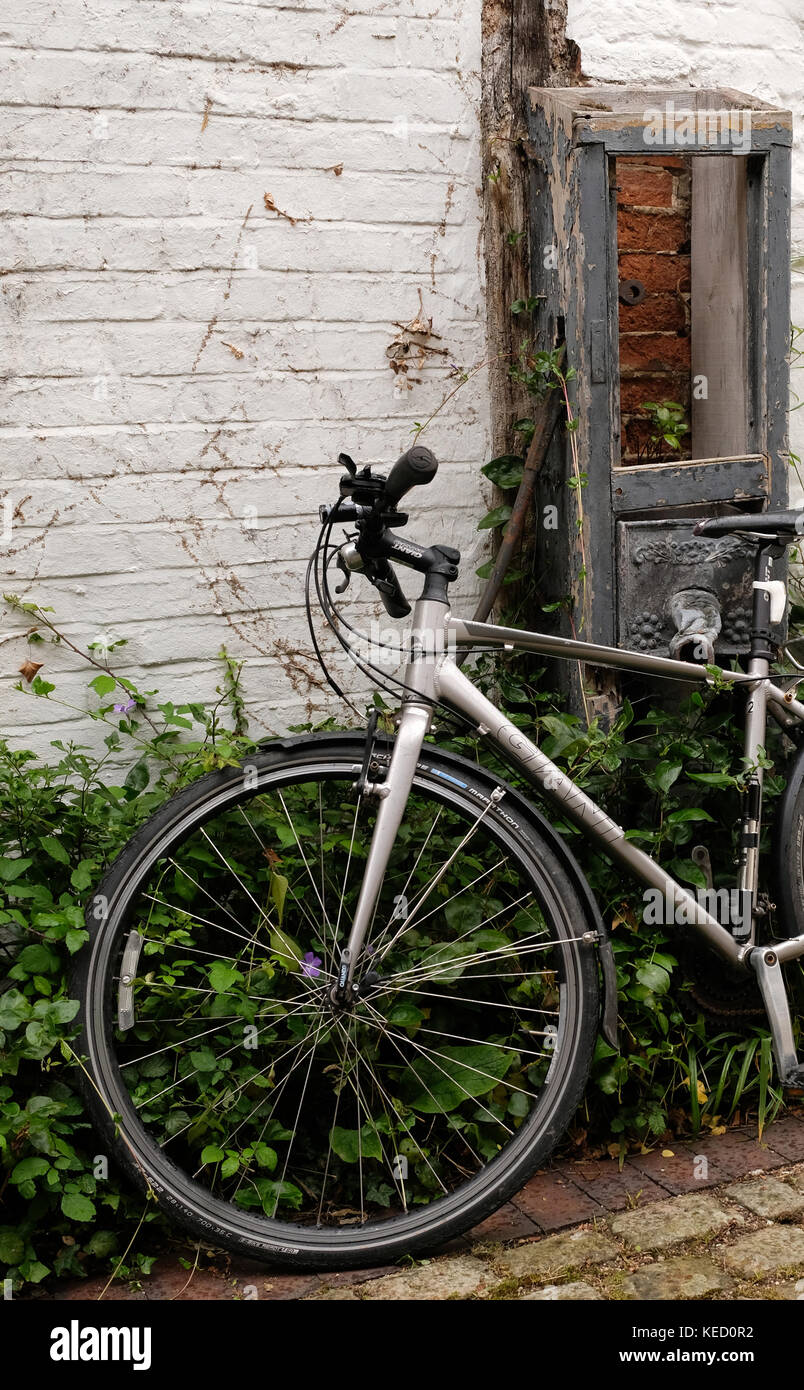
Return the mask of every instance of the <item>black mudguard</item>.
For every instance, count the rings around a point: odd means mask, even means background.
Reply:
[[[518,811],[550,845],[573,883],[585,909],[587,929],[597,934],[602,987],[601,1031],[606,1041],[614,1048],[618,1048],[617,1025],[618,1016],[616,968],[609,934],[590,886],[578,862],[566,842],[540,811],[512,786],[481,766],[459,755],[434,745],[425,744],[421,761],[426,762],[428,753],[440,762],[446,762],[486,784],[491,792],[502,786],[507,798],[515,802]],[[333,732],[271,741],[289,749],[314,737],[324,748],[329,743],[354,742],[356,759],[361,760],[365,745],[365,735]],[[378,732],[375,741],[377,748],[390,747],[392,740]]]
[[[779,917],[778,935],[804,935],[804,745],[793,753],[786,767],[787,784],[774,812],[771,854],[771,894],[777,906]]]

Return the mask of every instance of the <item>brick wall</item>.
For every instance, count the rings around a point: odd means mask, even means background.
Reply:
[[[650,432],[644,403],[671,400],[683,406],[689,420],[691,392],[690,365],[690,180],[688,162],[679,156],[624,156],[617,159],[613,175],[617,188],[618,275],[621,282],[637,282],[645,296],[636,302],[619,304],[621,455],[624,463],[644,459]]]
[[[308,654],[301,585],[319,503],[336,495],[339,449],[373,465],[393,461],[454,384],[450,364],[471,366],[485,358],[479,183],[480,0],[360,0],[354,7],[216,0],[168,4],[152,0],[32,0],[5,12],[1,35],[5,79],[0,117],[3,293],[0,532],[6,499],[14,516],[10,542],[0,542],[4,589],[50,606],[75,645],[122,640],[114,665],[167,700],[213,699],[221,676],[213,658],[222,645],[246,661],[245,690],[255,735],[333,711],[334,703]],[[488,456],[486,386],[482,372],[450,401],[423,438],[445,459],[439,480],[416,500],[413,533],[460,545],[467,556],[457,596],[468,607],[479,584],[479,466]],[[65,647],[39,647],[31,653],[72,709],[17,693],[13,687],[27,653],[24,622],[5,611],[0,622],[0,701],[15,742],[45,750],[51,737],[99,738],[103,731],[79,714],[88,704],[85,668]],[[391,369],[401,326],[419,317],[433,325],[407,373]]]

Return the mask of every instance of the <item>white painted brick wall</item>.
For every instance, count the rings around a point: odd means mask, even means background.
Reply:
[[[212,699],[221,674],[213,659],[221,644],[246,661],[245,686],[253,732],[272,732],[335,707],[308,656],[301,597],[305,562],[314,540],[317,505],[336,496],[341,448],[374,465],[392,462],[451,387],[449,362],[470,366],[485,358],[479,188],[480,0],[365,0],[348,8],[307,0],[285,4],[113,0],[32,0],[5,13],[0,31],[4,76],[0,123],[4,330],[0,342],[0,492],[19,508],[10,543],[0,547],[5,589],[50,606],[72,642],[126,638],[115,666],[167,700]],[[449,404],[424,436],[444,461],[437,483],[417,497],[415,534],[458,543],[466,557],[457,597],[471,605],[484,541],[475,528],[482,505],[478,467],[488,456],[487,389],[481,372]],[[44,753],[51,737],[99,738],[103,731],[72,709],[13,690],[28,650],[22,621],[6,612],[0,624],[3,729]],[[385,353],[398,328],[417,314],[419,291],[448,359],[433,357],[412,390],[399,393]],[[94,704],[83,665],[64,648],[38,647],[30,652],[72,706]],[[265,192],[294,223],[266,209]]]
[[[246,661],[246,695],[254,731],[274,731],[334,709],[307,652],[300,586],[319,502],[333,495],[340,448],[376,465],[393,459],[448,390],[447,366],[430,365],[411,393],[395,391],[385,352],[397,329],[417,312],[419,291],[450,361],[469,366],[485,358],[479,189],[480,0],[359,0],[348,8],[304,0],[280,7],[255,0],[29,0],[6,8],[0,32],[5,81],[0,109],[0,241],[4,323],[0,343],[0,491],[18,510],[9,544],[0,543],[5,588],[53,607],[66,632],[80,647],[100,637],[127,639],[117,664],[133,678],[171,700],[212,699],[220,676],[213,659],[221,644]],[[570,33],[581,45],[585,73],[599,80],[731,85],[793,107],[797,119],[793,239],[804,256],[804,71],[800,0],[666,0],[660,8],[643,0],[570,0]],[[478,469],[489,447],[487,387],[481,372],[444,408],[425,437],[445,462],[436,484],[416,502],[419,535],[436,533],[466,553],[458,598],[471,603],[483,543],[474,526],[482,505]],[[44,753],[53,736],[89,742],[102,732],[77,711],[15,692],[17,669],[28,653],[23,622],[5,611],[0,622],[0,680],[4,730]],[[32,650],[69,704],[86,708],[86,671],[63,647]],[[804,323],[804,274],[796,274],[794,318]],[[794,445],[804,454],[804,410],[792,417]],[[265,192],[294,224],[265,209]]]

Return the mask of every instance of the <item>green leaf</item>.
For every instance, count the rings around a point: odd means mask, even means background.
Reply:
[[[661,791],[667,793],[679,776],[683,768],[682,764],[662,759],[655,767],[652,780]]]
[[[33,862],[30,858],[21,858],[0,857],[0,879],[6,882],[13,882],[24,873],[26,869],[30,867]]]
[[[46,946],[37,944],[32,944],[24,948],[17,958],[17,963],[28,974],[48,973],[57,963],[57,959]]]
[[[445,1046],[438,1049],[438,1055],[434,1062],[419,1057],[403,1075],[401,1085],[406,1103],[413,1109],[426,1114],[445,1113],[456,1108],[469,1097],[478,1098],[492,1090],[505,1075],[514,1060],[513,1055],[497,1047],[482,1044],[467,1046]]]
[[[117,1245],[117,1238],[115,1232],[108,1230],[101,1230],[95,1232],[86,1243],[87,1251],[99,1258],[107,1257],[114,1251]]]
[[[464,891],[456,896],[444,906],[443,913],[449,927],[457,934],[478,926],[494,914],[502,905],[499,901],[495,901]]]
[[[412,1002],[403,1001],[395,1003],[388,1013],[388,1022],[394,1025],[404,1027],[414,1027],[419,1025],[425,1017],[424,1013]]]
[[[297,1210],[302,1206],[303,1195],[299,1188],[287,1181],[275,1181],[267,1179],[257,1179],[257,1186],[260,1193],[263,1209],[266,1215],[273,1216],[278,1197],[280,1208],[283,1204]]]
[[[217,994],[227,993],[235,983],[244,983],[244,978],[240,971],[222,961],[215,961],[209,969],[208,976],[211,987]]]
[[[707,887],[707,881],[702,869],[691,860],[673,859],[668,866],[669,871],[677,878],[696,887]]]
[[[52,859],[64,865],[69,865],[70,859],[61,841],[56,836],[45,836],[40,838],[39,842],[41,847],[49,854]]]
[[[714,817],[702,808],[685,808],[670,813],[666,818],[666,824],[671,825],[689,822],[702,821],[714,821]]]
[[[486,515],[477,525],[477,530],[493,529],[504,525],[511,516],[512,508],[507,505],[501,505],[489,511]]]
[[[505,488],[518,487],[522,479],[524,463],[524,459],[521,455],[513,454],[504,454],[493,459],[481,468],[481,472],[498,487]]]
[[[638,967],[636,971],[636,978],[654,994],[662,994],[669,988],[670,976],[667,970],[654,962],[650,962]]]
[[[697,773],[691,772],[687,774],[689,778],[707,785],[719,787],[737,786],[737,779],[729,774],[721,773]]]
[[[10,1267],[18,1265],[23,1260],[25,1245],[24,1240],[17,1230],[10,1228],[5,1228],[0,1231],[0,1263]]]
[[[293,937],[279,928],[276,928],[270,932],[270,943],[272,950],[278,955],[281,965],[288,971],[295,972],[300,969],[302,954],[301,949]]]
[[[46,1159],[39,1157],[29,1157],[18,1162],[12,1171],[10,1181],[16,1185],[29,1181],[46,1173],[50,1166]]]
[[[288,887],[288,879],[283,875],[272,871],[270,879],[270,895],[275,908],[280,926],[282,922],[284,909],[284,905]]]
[[[47,1021],[57,1024],[69,1023],[74,1019],[80,1006],[79,1000],[61,999],[52,1003],[47,1010]]]
[[[439,944],[430,948],[423,954],[421,965],[427,969],[430,979],[437,980],[439,984],[452,983],[461,977],[463,967],[460,963],[464,957],[475,954],[474,947],[467,940],[460,942]]]
[[[105,674],[99,674],[90,683],[90,685],[100,697],[110,694],[116,688],[116,681],[112,676]]]
[[[202,1150],[201,1157],[201,1163],[208,1164],[223,1161],[225,1157],[224,1151],[216,1145],[208,1145]]]
[[[72,871],[70,880],[73,887],[78,891],[82,891],[90,887],[94,878],[94,867],[91,860],[82,860],[78,866]]]
[[[124,789],[133,796],[141,794],[147,786],[150,779],[149,769],[144,759],[139,759],[130,769],[124,781]]]
[[[366,1124],[360,1132],[335,1126],[330,1133],[330,1141],[334,1152],[346,1163],[356,1163],[362,1157],[380,1159],[382,1155],[381,1143],[375,1130]]]
[[[86,1195],[76,1192],[68,1192],[63,1195],[61,1201],[61,1209],[64,1215],[73,1220],[83,1222],[92,1220],[96,1214],[95,1204]]]
[[[217,1059],[211,1049],[204,1048],[190,1053],[190,1061],[194,1069],[199,1072],[211,1072],[215,1070],[217,1066]]]
[[[31,1015],[32,1007],[26,997],[17,989],[13,989],[0,996],[0,1028],[14,1030],[22,1023],[28,1021]]]

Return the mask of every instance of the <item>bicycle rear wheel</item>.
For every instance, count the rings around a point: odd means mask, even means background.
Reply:
[[[431,1248],[476,1224],[511,1196],[546,1159],[571,1118],[586,1083],[598,1018],[597,966],[581,903],[560,863],[516,805],[492,799],[487,779],[426,747],[387,872],[357,978],[361,994],[349,1008],[335,1008],[330,997],[340,950],[347,940],[376,808],[354,791],[363,744],[314,737],[261,751],[249,764],[203,777],[159,809],[121,854],[100,886],[89,915],[92,936],[78,963],[83,1051],[92,1081],[86,1099],[120,1162],[140,1184],[149,1184],[167,1213],[205,1240],[273,1262],[323,1269],[383,1262]],[[388,751],[377,754],[381,777]]]

